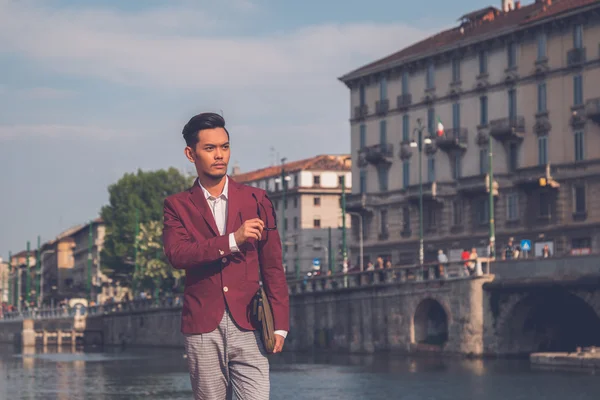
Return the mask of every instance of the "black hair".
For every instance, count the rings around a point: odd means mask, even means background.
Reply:
[[[206,129],[223,128],[226,132],[229,140],[229,133],[225,127],[225,120],[221,115],[209,112],[207,113],[203,113],[193,116],[184,127],[182,133],[187,145],[188,146],[193,148],[199,142],[198,134],[200,131]]]

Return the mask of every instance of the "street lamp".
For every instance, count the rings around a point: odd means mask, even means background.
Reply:
[[[43,301],[44,279],[44,256],[47,254],[51,254],[55,253],[55,250],[50,249],[43,251],[40,255],[40,294],[38,300],[38,308],[41,308]]]
[[[286,255],[287,251],[286,246],[286,207],[287,184],[291,179],[291,177],[285,174],[285,166],[286,158],[281,158],[281,176],[275,179],[275,183],[281,183],[282,187],[282,203],[283,225],[281,229],[282,233],[281,237],[282,245],[283,257],[283,261],[285,268],[286,273],[287,271],[287,260]],[[296,275],[298,278],[299,272],[299,267],[300,266],[296,265]]]
[[[363,223],[364,223],[362,214],[358,212],[348,212],[348,214],[352,215],[356,215],[359,219],[359,252],[360,262],[359,260],[360,268],[360,272],[364,271],[364,248],[363,227]]]
[[[423,131],[425,128],[422,124],[421,119],[417,118],[417,126],[414,130],[413,139],[410,143],[410,148],[417,148],[418,152],[418,166],[419,188],[419,264],[423,266],[424,260],[423,226],[423,194],[422,171],[422,160],[423,144],[429,145],[433,142],[430,137],[423,138]],[[415,142],[414,134],[417,137]]]

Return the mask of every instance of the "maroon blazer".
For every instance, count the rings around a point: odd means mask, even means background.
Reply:
[[[288,288],[282,263],[282,253],[280,237],[277,230],[263,232],[262,241],[252,239],[238,247],[240,252],[232,253],[229,247],[229,234],[235,232],[245,220],[258,217],[256,197],[261,204],[260,208],[263,221],[271,228],[275,223],[273,216],[273,207],[264,190],[236,183],[229,177],[226,233],[221,236],[202,190],[196,181],[190,190],[167,197],[164,202],[164,222],[163,239],[165,254],[174,268],[186,270],[181,330],[184,334],[208,333],[216,329],[222,318],[227,305],[234,320],[242,329],[255,330],[250,317],[251,300],[259,288],[259,265],[262,275],[262,280],[273,311],[275,330],[289,331],[289,299]]]

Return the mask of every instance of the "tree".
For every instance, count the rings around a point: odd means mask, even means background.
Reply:
[[[174,269],[168,264],[163,249],[162,236],[163,226],[162,221],[150,221],[145,224],[141,224],[138,236],[137,267],[139,268],[134,273],[134,280],[141,284],[137,287],[144,288],[164,289],[170,290],[178,283],[180,278],[184,275],[183,271]]]
[[[109,186],[109,204],[102,208],[101,215],[106,227],[106,233],[102,255],[102,271],[113,279],[126,285],[130,284],[133,276],[134,267],[136,221],[140,224],[144,224],[150,221],[160,221],[163,217],[163,201],[169,195],[183,191],[190,187],[193,181],[192,177],[184,175],[174,168],[169,168],[168,170],[146,171],[139,170],[135,173],[127,173],[115,183]]]

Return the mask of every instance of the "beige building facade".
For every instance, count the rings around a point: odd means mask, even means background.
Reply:
[[[489,170],[489,145],[492,141],[494,185],[494,208],[496,231],[496,249],[500,250],[509,237],[530,240],[535,254],[547,243],[555,254],[577,254],[600,250],[600,202],[595,200],[600,192],[600,8],[600,1],[582,0],[538,0],[529,4],[504,0],[498,8],[490,7],[464,15],[459,25],[339,78],[350,88],[351,120],[351,151],[353,162],[353,193],[349,203],[350,209],[361,213],[364,220],[365,257],[371,260],[378,256],[390,258],[394,264],[414,263],[418,258],[419,220],[419,152],[409,144],[417,140],[418,119],[423,125],[423,136],[432,139],[432,145],[424,145],[421,160],[424,201],[423,223],[426,261],[433,261],[440,248],[456,259],[462,248],[487,248],[489,233],[489,196],[486,181]],[[445,127],[441,137],[436,131],[439,121]],[[356,249],[358,233],[355,228],[352,245]]]
[[[297,272],[304,274],[312,270],[314,258],[318,258],[322,269],[341,268],[342,258],[342,210],[341,205],[342,179],[346,187],[346,193],[350,195],[352,185],[351,160],[349,155],[320,155],[313,158],[281,164],[242,174],[235,167],[231,176],[235,181],[267,190],[276,210],[278,231],[282,237],[286,271],[291,276]],[[350,216],[346,217],[348,241],[350,234]],[[285,196],[282,184],[282,171],[286,184]],[[331,230],[331,245],[328,237]]]

